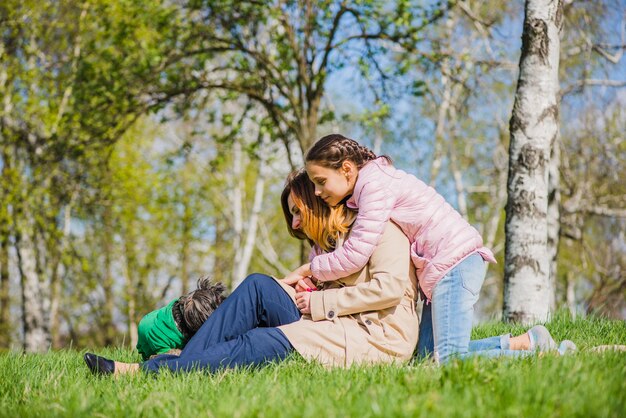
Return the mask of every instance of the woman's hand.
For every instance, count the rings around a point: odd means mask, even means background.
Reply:
[[[300,292],[295,295],[297,309],[298,308],[302,314],[311,314],[310,303],[311,292],[306,291],[304,292]]]
[[[303,279],[299,280],[295,287],[296,292],[309,292],[317,290],[316,286],[312,281],[310,277],[306,277]]]
[[[304,279],[312,275],[310,269],[310,262],[299,267],[295,270],[288,274],[282,281],[288,285],[295,286],[299,281]]]

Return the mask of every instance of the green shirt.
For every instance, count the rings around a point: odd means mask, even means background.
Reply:
[[[164,353],[174,348],[179,349],[183,348],[185,344],[185,339],[181,332],[177,328],[172,312],[173,305],[179,299],[175,299],[166,306],[151,312],[143,317],[138,326],[138,335],[137,350],[142,356],[144,361],[149,359],[150,356]]]

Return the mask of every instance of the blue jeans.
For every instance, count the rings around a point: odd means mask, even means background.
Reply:
[[[240,366],[257,366],[283,359],[294,350],[283,332],[276,327],[294,322],[300,319],[301,314],[289,296],[275,280],[268,276],[260,274],[252,274],[245,279],[222,304],[218,307],[186,345],[179,356],[167,355],[158,356],[141,364],[141,368],[146,371],[157,372],[162,368],[174,371],[186,371],[201,369],[212,371]]]
[[[479,254],[472,254],[455,267],[436,284],[433,290],[431,303],[424,302],[417,351],[417,357],[427,357],[434,353],[435,360],[441,363],[445,363],[453,357],[464,358],[478,355],[491,357],[502,356],[523,356],[532,354],[532,352],[510,350],[509,342],[510,334],[471,341],[471,335],[474,307],[479,295],[486,273],[486,263]]]

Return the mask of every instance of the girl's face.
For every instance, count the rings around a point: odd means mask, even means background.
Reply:
[[[358,172],[355,164],[348,160],[345,160],[339,169],[327,168],[312,162],[306,163],[306,169],[308,176],[315,186],[315,194],[325,201],[327,205],[333,207],[339,204],[345,198],[353,193],[355,183]]]
[[[302,219],[300,211],[296,205],[292,196],[292,191],[288,197],[287,201],[288,205],[292,218],[291,228],[295,230],[299,230],[302,226]]]

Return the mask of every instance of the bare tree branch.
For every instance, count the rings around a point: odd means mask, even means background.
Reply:
[[[581,208],[581,212],[600,216],[611,217],[626,218],[626,208],[612,208],[601,206],[590,206],[588,207]]]
[[[603,86],[617,88],[626,87],[626,80],[622,81],[622,80],[596,79],[584,79],[576,82],[568,86],[560,91],[560,96],[561,98],[571,93],[578,92],[582,91],[583,88],[587,86]]]

